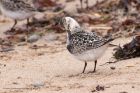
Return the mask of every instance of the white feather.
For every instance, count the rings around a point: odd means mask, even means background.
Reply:
[[[68,24],[69,26],[69,30],[72,31],[73,31],[77,28],[81,28],[78,22],[72,18],[70,17],[65,17],[66,22],[65,27],[65,29],[68,29]]]
[[[108,44],[105,45],[100,47],[96,49],[88,50],[80,54],[74,54],[74,56],[78,59],[82,61],[93,62],[99,58],[103,55],[108,46]]]
[[[19,20],[23,20],[28,18],[32,16],[33,16],[34,13],[33,12],[29,12],[19,11],[21,10],[14,12],[16,11],[11,11],[5,10],[2,6],[0,7],[1,9],[2,14],[13,19]]]

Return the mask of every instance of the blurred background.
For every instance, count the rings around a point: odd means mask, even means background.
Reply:
[[[33,17],[30,18],[29,29],[27,29],[26,26],[26,20],[19,21],[14,30],[12,32],[10,29],[14,23],[13,20],[1,14],[0,15],[0,78],[0,82],[2,82],[0,86],[0,93],[52,93],[52,91],[55,93],[97,93],[100,91],[103,93],[139,93],[140,89],[139,70],[140,62],[139,64],[140,48],[140,0],[23,0],[34,7],[38,10]],[[100,61],[99,65],[105,64],[105,66],[99,66],[99,71],[95,74],[75,75],[80,72],[83,67],[83,64],[81,64],[68,53],[66,49],[66,32],[62,29],[60,25],[56,25],[60,22],[61,18],[67,16],[72,17],[79,22],[79,23],[84,30],[89,31],[95,32],[102,36],[115,34],[116,32],[119,37],[117,40],[113,41],[111,47],[108,49],[106,54],[98,61]],[[26,32],[29,30],[29,35],[26,43]],[[92,65],[89,65],[89,69],[93,69]],[[114,62],[117,63],[110,64]]]

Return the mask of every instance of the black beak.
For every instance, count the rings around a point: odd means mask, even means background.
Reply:
[[[61,22],[62,24],[61,19],[62,18],[56,18],[55,21],[55,26],[61,26]]]
[[[63,29],[64,29],[63,20],[62,16],[61,18],[57,18],[55,21],[55,26],[58,26],[62,28]]]
[[[58,17],[60,18],[55,18],[54,21],[55,21],[54,26],[57,27],[62,30],[65,31],[65,29],[63,23],[63,17]]]

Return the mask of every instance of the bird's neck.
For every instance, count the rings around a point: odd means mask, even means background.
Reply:
[[[68,30],[67,33],[67,38],[68,38],[72,35],[71,31]]]
[[[72,35],[70,31],[67,31],[67,40],[66,45],[69,45],[70,43],[70,39],[71,35]]]
[[[77,28],[74,28],[67,30],[67,33],[70,35],[74,34],[78,32],[83,32],[83,29],[79,27],[75,27]]]

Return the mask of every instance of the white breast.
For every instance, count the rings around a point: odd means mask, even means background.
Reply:
[[[28,18],[32,16],[33,16],[34,13],[32,12],[18,11],[13,12],[15,11],[11,11],[5,10],[2,6],[1,9],[2,14],[13,19],[19,20],[23,20]]]
[[[108,44],[105,45],[96,49],[89,50],[84,52],[83,53],[74,55],[76,58],[82,61],[93,62],[102,56],[106,49],[107,49],[108,45]]]
[[[70,43],[68,33],[67,34],[67,38],[66,45],[69,45]]]

